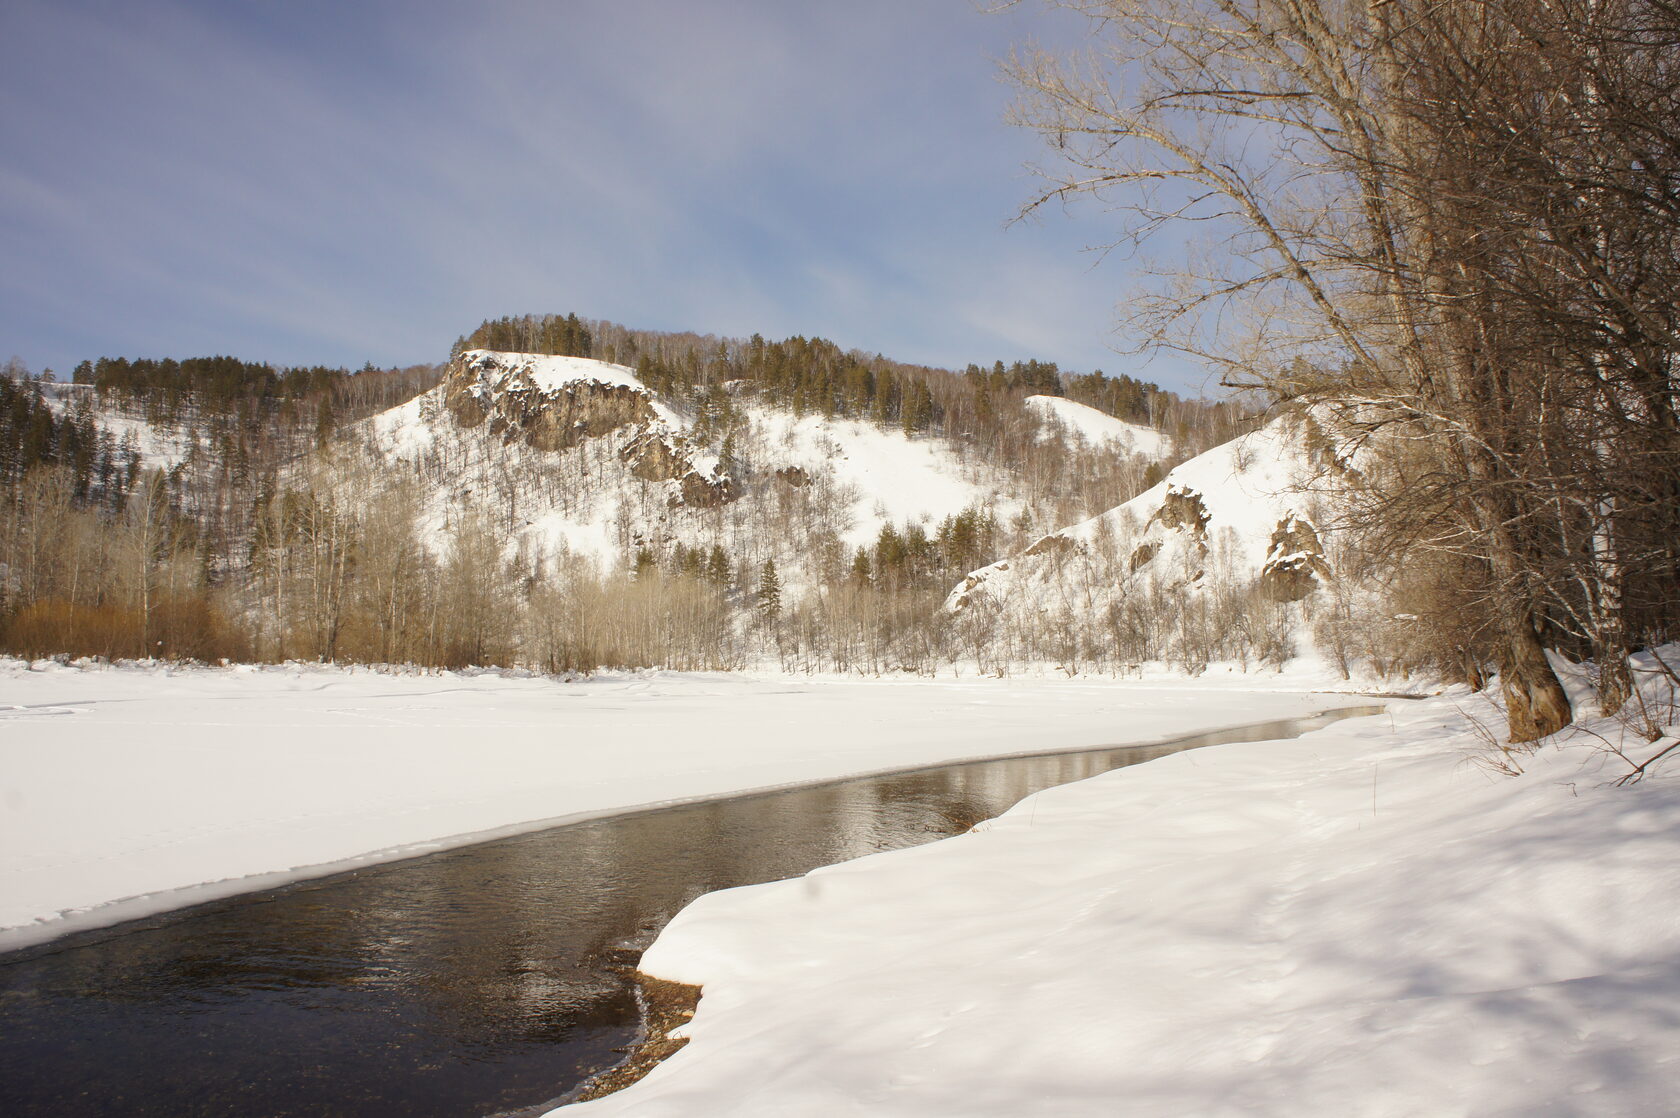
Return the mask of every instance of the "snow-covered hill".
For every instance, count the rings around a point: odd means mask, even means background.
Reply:
[[[139,407],[100,401],[92,385],[67,383],[42,384],[42,398],[58,415],[69,416],[85,408],[99,428],[109,433],[114,452],[125,467],[131,459],[139,471],[170,470],[205,452],[204,440],[186,424],[173,425],[150,422]]]
[[[1020,552],[969,574],[949,595],[946,608],[956,613],[978,611],[1021,633],[1074,632],[1083,640],[1084,654],[1101,658],[1105,647],[1140,626],[1154,624],[1164,631],[1181,621],[1186,606],[1212,596],[1254,599],[1284,605],[1308,599],[1334,576],[1318,526],[1325,502],[1321,472],[1314,464],[1302,419],[1285,416],[1173,468],[1155,487],[1102,514],[1040,538]],[[1119,659],[1166,658],[1166,649],[1140,634],[1144,648],[1157,648],[1160,656],[1117,653]]]
[[[370,459],[421,481],[422,537],[441,542],[449,526],[470,512],[485,515],[531,556],[578,553],[611,570],[629,563],[639,548],[721,547],[739,562],[842,563],[889,525],[934,528],[942,518],[983,507],[1001,517],[1014,516],[1023,505],[1010,471],[948,440],[842,418],[795,414],[744,395],[727,446],[682,403],[655,395],[627,367],[584,359],[472,350],[459,355],[440,386],[355,428]]]

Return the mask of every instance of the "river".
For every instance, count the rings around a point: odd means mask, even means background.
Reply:
[[[0,956],[0,1114],[27,1116],[379,1116],[466,1118],[530,1112],[565,1095],[593,1073],[618,1061],[640,1025],[630,972],[643,950],[677,911],[705,892],[794,876],[823,865],[958,834],[1036,791],[1189,748],[1232,741],[1292,737],[1365,708],[1147,745],[993,759],[623,814],[506,838],[232,898]]]

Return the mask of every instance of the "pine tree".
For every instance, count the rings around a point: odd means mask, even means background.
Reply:
[[[761,569],[757,595],[756,609],[762,619],[772,623],[779,617],[781,610],[781,590],[780,581],[773,560],[766,559]]]
[[[856,552],[852,561],[850,575],[853,582],[859,587],[868,586],[871,580],[871,566],[869,554],[866,549],[859,547]]]
[[[714,545],[708,557],[705,568],[705,577],[721,590],[727,590],[730,582],[730,565],[726,554],[721,546]]]
[[[324,447],[328,444],[337,425],[337,421],[332,403],[331,396],[327,395],[321,401],[317,408],[316,437],[317,446]]]

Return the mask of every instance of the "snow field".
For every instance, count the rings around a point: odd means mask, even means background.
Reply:
[[[908,438],[901,433],[857,420],[809,415],[801,417],[776,409],[754,407],[749,410],[764,446],[777,448],[787,463],[817,474],[830,473],[837,484],[854,492],[850,510],[851,525],[841,538],[851,548],[872,546],[884,526],[916,523],[931,530],[941,518],[975,506],[995,506],[1000,517],[1019,512],[1021,501],[995,499],[1001,477],[985,477],[980,469],[964,469],[954,449],[946,440],[932,437]]]
[[[1620,772],[1584,733],[1526,759],[1523,776],[1497,777],[1469,759],[1484,747],[1462,708],[1493,722],[1481,698],[1460,694],[1394,706],[1391,715],[1340,723],[1294,741],[1229,745],[1180,754],[1040,793],[967,836],[818,870],[801,879],[705,895],[677,917],[643,958],[644,971],[705,988],[687,1046],[630,1090],[577,1108],[582,1115],[1113,1115],[1650,1115],[1674,1113],[1680,1053],[1680,786],[1671,773],[1624,789],[1609,784]]]

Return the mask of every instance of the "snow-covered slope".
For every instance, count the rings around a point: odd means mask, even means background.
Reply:
[[[987,489],[983,474],[964,467],[945,439],[907,438],[897,431],[855,420],[807,415],[799,418],[786,411],[758,409],[752,418],[758,441],[775,452],[776,459],[812,475],[827,475],[847,496],[851,526],[841,537],[850,548],[869,544],[885,524],[919,523],[926,526],[939,518],[970,506],[989,504],[994,492]]]
[[[624,565],[639,547],[720,546],[742,562],[812,560],[825,544],[844,553],[872,542],[886,524],[932,527],[945,517],[979,505],[1010,516],[1021,507],[1009,474],[939,437],[916,436],[854,420],[790,413],[746,396],[737,401],[743,418],[728,449],[729,460],[682,405],[650,392],[630,368],[579,358],[474,351],[461,354],[440,386],[355,428],[371,459],[419,480],[423,535],[436,542],[470,510],[489,517],[529,554],[582,553],[608,569]]]
[[[1046,616],[1058,611],[1090,626],[1101,628],[1110,605],[1164,592],[1176,601],[1216,587],[1243,592],[1256,588],[1273,602],[1294,602],[1308,597],[1332,575],[1317,525],[1325,499],[1301,419],[1285,416],[1175,467],[1154,487],[1116,508],[1038,539],[1020,553],[970,573],[950,594],[946,606],[955,613],[978,607],[996,612],[1022,630],[1041,626]]]
[[[1171,441],[1161,432],[1146,426],[1127,422],[1091,407],[1059,396],[1033,395],[1025,398],[1024,405],[1034,414],[1068,434],[1076,436],[1091,446],[1108,446],[1130,453],[1152,458],[1166,457],[1171,451]]]
[[[185,425],[156,424],[146,419],[139,408],[117,406],[101,402],[92,386],[85,384],[58,383],[42,385],[44,401],[59,415],[69,415],[82,408],[87,409],[95,423],[111,436],[113,449],[125,467],[131,455],[141,471],[170,470],[198,454],[204,453],[204,444],[198,435]]]

